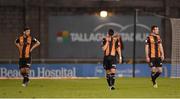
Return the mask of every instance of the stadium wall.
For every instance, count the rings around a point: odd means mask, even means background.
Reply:
[[[41,42],[41,46],[40,48],[35,50],[35,52],[31,54],[34,58],[38,59],[51,58],[48,54],[49,49],[48,46],[49,39],[48,35],[49,27],[48,29],[49,24],[48,20],[50,16],[77,15],[83,16],[84,15],[93,15],[98,13],[102,8],[107,9],[111,12],[112,15],[116,15],[118,14],[125,15],[129,15],[133,16],[134,10],[135,9],[139,9],[147,13],[141,13],[141,11],[137,14],[140,15],[146,15],[159,14],[154,16],[161,17],[157,15],[164,15],[168,17],[178,17],[180,16],[179,12],[180,2],[177,1],[179,0],[136,0],[136,2],[133,1],[135,0],[121,0],[117,2],[117,0],[110,1],[108,0],[80,0],[77,4],[76,0],[38,0],[40,1],[34,0],[0,0],[0,51],[0,56],[1,54],[0,59],[3,60],[8,60],[17,59],[18,57],[18,51],[17,51],[15,46],[14,45],[14,41],[16,38],[18,33],[21,33],[25,25],[31,26],[32,32]],[[170,23],[168,19],[163,19],[162,22],[163,26],[162,27],[162,34],[163,32],[162,38],[164,43],[166,59],[171,57],[171,47],[170,49],[171,44],[171,27]],[[129,3],[129,2],[133,2],[134,3]]]

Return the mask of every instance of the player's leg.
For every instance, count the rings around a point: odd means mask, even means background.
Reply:
[[[156,71],[157,71],[154,77],[155,81],[156,81],[156,80],[160,75],[162,72],[162,67],[156,67]]]
[[[29,75],[30,67],[31,63],[30,65],[31,61],[31,59],[29,58],[27,59],[20,59],[20,70],[21,74],[23,77],[23,84],[21,85],[26,86],[27,86],[27,85],[29,81]]]
[[[111,65],[110,74],[110,81],[112,86],[111,90],[112,88],[112,90],[116,88],[114,86],[115,84],[115,80],[116,66],[116,57],[112,57],[111,60],[111,62],[110,67]]]
[[[157,71],[155,75],[155,79],[157,79],[160,75],[162,72],[162,67],[157,67]]]
[[[110,76],[110,80],[111,86],[112,88],[111,87],[112,90],[115,89],[115,85],[114,87],[115,83],[115,78],[116,68],[111,68],[111,69],[110,73],[111,71]]]
[[[154,86],[156,84],[155,80],[156,68],[157,67],[152,66],[151,69],[151,79],[153,83]]]
[[[108,64],[109,66],[108,60],[109,59],[105,56],[103,60],[103,66],[106,72],[106,79],[109,87],[110,85],[111,87],[110,78],[110,70]]]
[[[156,67],[156,62],[155,58],[151,58],[150,61],[150,65],[149,63],[151,70],[151,78],[153,85],[153,86],[157,83],[155,81]]]
[[[28,84],[29,80],[29,76],[31,63],[31,58],[27,58],[26,61],[26,66],[25,71],[26,69],[26,73],[25,80],[26,78],[25,82],[26,80],[26,86]]]
[[[155,80],[159,77],[162,72],[162,62],[160,58],[158,58],[156,62],[156,69],[157,71],[155,75]]]
[[[29,81],[29,68],[25,66],[21,68],[20,69],[21,74],[23,77],[23,81],[22,84],[23,82],[22,86],[26,86]]]
[[[108,85],[108,86],[112,86],[110,80],[110,70],[107,69],[106,72],[106,77]]]
[[[26,81],[25,76],[26,76],[26,72],[25,67],[21,67],[20,70],[20,72],[23,78],[22,85],[23,86],[25,86]]]
[[[162,72],[162,63],[160,58],[157,58],[155,62],[156,70],[156,72],[154,76],[154,80],[156,83],[156,80],[160,75]],[[157,88],[158,87],[157,84],[157,82],[154,87]]]
[[[22,86],[25,86],[25,79],[24,78],[26,74],[25,65],[25,60],[23,59],[19,59],[19,67],[21,76],[23,77]]]
[[[26,86],[28,84],[29,80],[29,74],[30,70],[29,66],[25,68],[26,73],[25,74],[25,80]]]

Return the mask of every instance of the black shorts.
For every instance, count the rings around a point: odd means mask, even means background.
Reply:
[[[103,65],[104,69],[108,70],[114,68],[116,69],[117,60],[115,56],[104,56]]]
[[[26,67],[26,68],[30,68],[31,64],[31,58],[20,58],[19,61],[19,67],[20,69]]]
[[[161,58],[151,58],[150,61],[150,67],[162,67],[162,62]]]

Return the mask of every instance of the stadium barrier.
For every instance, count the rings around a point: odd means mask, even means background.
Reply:
[[[33,78],[37,79],[46,78],[50,79],[63,78],[94,78],[103,77],[105,76],[105,72],[103,68],[102,64],[34,64],[31,66],[30,77]],[[0,77],[1,79],[14,78],[20,78],[21,76],[19,72],[19,69],[17,64],[0,64]],[[117,72],[116,77],[132,77],[132,64],[118,64],[117,67]],[[150,75],[150,69],[148,65],[146,64],[136,64],[136,66],[135,73],[136,77],[149,77]],[[164,77],[170,77],[171,71],[171,65],[169,64],[164,64],[163,67],[163,72],[161,76]]]

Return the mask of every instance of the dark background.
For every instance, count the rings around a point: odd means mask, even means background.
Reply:
[[[25,26],[30,26],[33,34],[38,39],[40,40],[41,44],[40,48],[36,49],[33,53],[33,57],[34,61],[43,62],[50,62],[54,61],[61,62],[99,62],[102,60],[98,58],[87,58],[89,59],[83,58],[84,59],[58,58],[52,59],[49,55],[49,35],[48,37],[49,31],[49,16],[72,16],[77,15],[81,16],[88,15],[98,15],[100,10],[107,10],[112,15],[128,15],[133,17],[135,9],[139,9],[138,14],[140,16],[154,16],[160,18],[162,18],[161,23],[161,35],[165,51],[165,56],[168,63],[171,58],[171,39],[172,33],[170,20],[165,17],[174,18],[180,18],[180,0],[0,0],[0,57],[1,63],[6,62],[10,63],[18,59],[18,52],[14,44],[14,41],[19,33],[21,32]],[[132,59],[126,58],[127,61]]]

